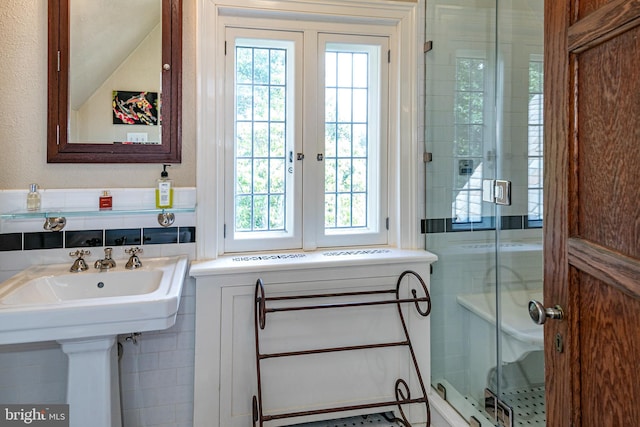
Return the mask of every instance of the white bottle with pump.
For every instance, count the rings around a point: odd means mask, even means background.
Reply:
[[[163,170],[161,173],[161,177],[157,180],[155,192],[155,196],[156,208],[162,209],[169,208],[173,207],[173,195],[174,191],[173,186],[173,181],[168,178],[168,173],[165,168],[171,165],[163,164]]]

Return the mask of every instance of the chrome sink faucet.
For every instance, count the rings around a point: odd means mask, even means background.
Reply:
[[[110,268],[114,268],[116,265],[115,261],[112,258],[112,248],[105,248],[104,250],[105,254],[105,258],[100,260],[97,260],[94,265],[95,268],[100,270],[101,271],[109,270]]]
[[[142,263],[137,255],[138,253],[142,253],[143,251],[142,249],[138,247],[133,247],[135,248],[125,249],[125,253],[129,254],[130,256],[129,260],[128,261],[125,266],[126,269],[130,269],[131,270],[136,269],[142,266]]]
[[[70,257],[77,257],[69,271],[74,273],[84,271],[88,269],[88,267],[83,257],[90,254],[90,250],[76,250],[78,251],[68,253]]]

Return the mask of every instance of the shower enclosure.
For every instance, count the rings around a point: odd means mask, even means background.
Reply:
[[[473,426],[545,426],[543,348],[542,327],[534,325],[528,316],[527,304],[530,299],[542,300],[543,116],[543,0],[427,0],[425,34],[425,122],[426,168],[426,219],[423,223],[427,249],[439,256],[431,277],[432,313],[432,387]]]

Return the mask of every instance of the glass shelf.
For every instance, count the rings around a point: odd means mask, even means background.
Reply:
[[[18,210],[2,213],[0,213],[0,219],[10,220],[15,219],[32,219],[56,217],[94,217],[124,215],[147,215],[165,213],[191,213],[195,212],[195,206],[191,207],[177,207],[165,209],[151,208],[119,208],[100,210],[93,208],[51,208],[34,211]]]

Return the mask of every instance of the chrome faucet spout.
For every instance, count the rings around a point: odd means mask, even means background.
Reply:
[[[111,257],[112,252],[112,248],[106,248],[104,249],[105,253],[105,258],[100,260],[97,260],[94,264],[94,268],[98,269],[102,271],[108,270],[115,267],[116,263]]]

